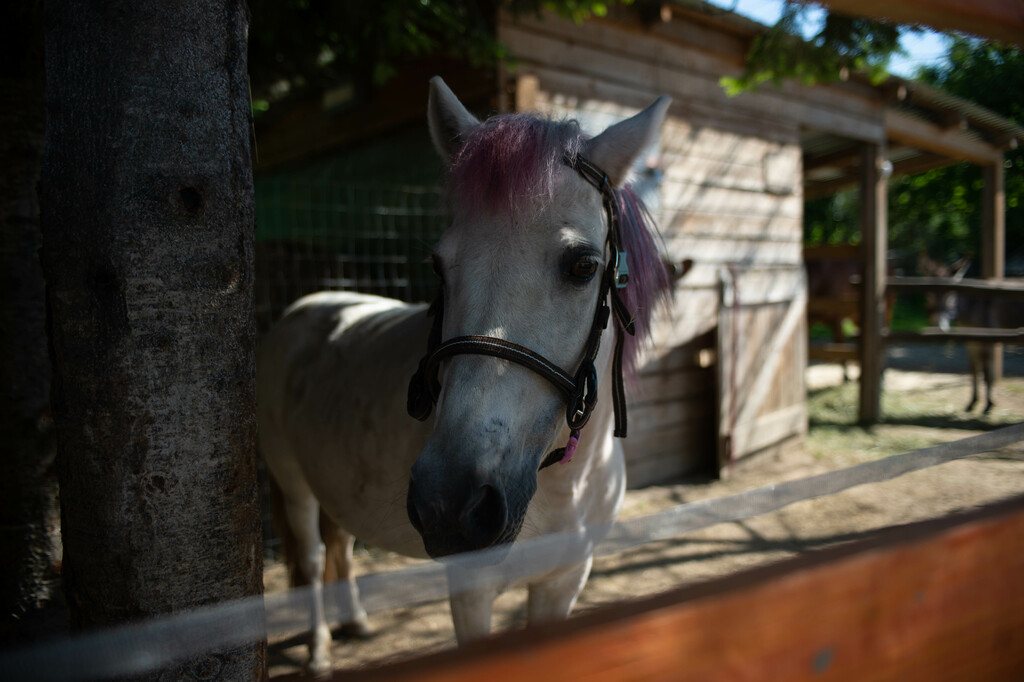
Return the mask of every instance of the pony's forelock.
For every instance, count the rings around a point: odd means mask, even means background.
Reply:
[[[489,118],[470,132],[452,159],[447,186],[456,214],[472,217],[483,212],[498,212],[515,216],[536,207],[537,200],[551,199],[556,175],[565,155],[576,156],[583,140],[578,123],[573,120],[555,121],[522,114],[505,114]]]
[[[454,213],[470,218],[485,212],[498,212],[517,217],[536,208],[538,202],[553,199],[556,175],[564,165],[566,157],[575,158],[585,141],[576,120],[555,121],[522,114],[507,114],[491,117],[469,132],[452,159],[448,180],[448,190]],[[661,258],[658,233],[650,213],[629,184],[612,190],[619,213],[620,233],[630,272],[629,282],[621,294],[626,307],[634,316],[636,335],[626,337],[623,357],[626,375],[634,378],[640,349],[649,337],[653,310],[668,297],[672,284]]]

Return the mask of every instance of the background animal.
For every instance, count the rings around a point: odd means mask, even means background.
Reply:
[[[963,327],[998,329],[1017,329],[1024,326],[1024,306],[1020,301],[978,292],[960,292],[950,291],[939,294],[929,294],[926,303],[931,317],[940,328],[948,331],[953,324]],[[980,400],[980,383],[984,383],[985,397],[983,413],[988,414],[994,406],[992,395],[996,381],[993,344],[979,341],[966,341],[965,346],[968,358],[968,370],[972,384],[972,396],[964,410],[972,411]],[[955,281],[963,280],[970,265],[970,256],[964,256],[949,266],[933,260],[922,253],[919,257],[919,269],[924,276],[947,277]]]
[[[861,288],[860,283],[863,279],[863,263],[859,246],[843,244],[806,247],[804,253],[808,292],[808,326],[820,323],[827,327],[835,343],[844,344],[847,340],[846,322],[859,327],[861,311]],[[895,299],[894,295],[887,293],[885,319],[887,325],[891,323]],[[844,382],[849,380],[846,361],[841,361]],[[890,261],[887,265],[887,275],[894,274],[895,267]]]
[[[957,323],[966,327],[1013,329],[1024,327],[1024,305],[1019,301],[962,293],[957,296]],[[989,342],[965,342],[969,363],[969,371],[972,381],[972,396],[965,410],[970,412],[977,405],[979,398],[979,377],[983,380],[985,392],[984,413],[989,413],[994,405],[992,394],[996,379],[994,364],[994,345]]]

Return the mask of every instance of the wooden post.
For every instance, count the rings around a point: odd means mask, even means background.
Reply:
[[[1005,199],[1004,170],[1002,162],[983,166],[983,175],[984,183],[982,201],[982,255],[981,260],[982,278],[1000,280],[1005,277]],[[1000,343],[992,347],[993,357],[994,381],[1001,379],[1003,366],[1003,348]]]
[[[860,188],[863,272],[863,284],[861,293],[860,360],[861,367],[859,421],[863,424],[875,424],[880,418],[881,377],[884,364],[884,345],[882,337],[882,327],[884,318],[887,235],[887,181],[892,169],[886,157],[886,147],[884,142],[880,144],[868,143],[862,148]]]

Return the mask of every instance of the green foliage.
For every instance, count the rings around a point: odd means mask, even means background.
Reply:
[[[255,112],[267,111],[273,101],[302,88],[326,89],[350,84],[358,94],[365,93],[393,78],[404,61],[437,54],[464,60],[477,67],[492,67],[507,56],[505,47],[495,38],[496,16],[500,8],[519,16],[550,11],[578,22],[593,16],[605,16],[611,1],[586,0],[251,0],[250,54],[249,59]],[[618,0],[626,5],[632,0]]]
[[[980,229],[982,209],[983,177],[979,167],[968,162],[892,180],[889,186],[889,250],[911,263],[918,252],[925,251],[934,259],[950,263],[963,255],[980,253]],[[956,38],[951,42],[945,63],[923,71],[919,77],[927,83],[985,107],[1020,124],[1024,124],[1024,51],[970,39]],[[805,207],[804,239],[809,244],[858,243],[860,239],[857,191],[849,191],[830,197],[807,202]],[[1004,164],[1006,203],[1006,250],[1009,257],[1024,254],[1024,149],[1006,152]]]
[[[921,71],[920,79],[945,91],[981,105],[1020,125],[1024,125],[1024,50],[968,38],[958,37],[951,42],[945,64]],[[981,219],[980,195],[983,187],[980,168],[969,164],[959,165],[899,181],[893,190],[902,190],[909,182],[918,195],[915,200],[907,203],[916,208],[930,199],[960,213],[963,225],[948,221],[942,225],[948,230],[938,236],[960,238],[966,231],[976,231]],[[1006,249],[1008,256],[1024,256],[1024,148],[1006,151],[1004,162],[1006,209]],[[978,245],[972,241],[958,247],[961,253],[977,252]]]
[[[859,197],[854,190],[822,199],[812,200],[805,203],[804,212],[804,242],[808,245],[858,244],[861,240],[859,217]]]
[[[852,71],[867,73],[873,83],[882,82],[887,76],[887,65],[892,55],[902,51],[899,44],[900,28],[893,24],[827,13],[819,31],[807,41],[801,38],[801,26],[807,17],[808,6],[791,0],[787,0],[779,20],[768,32],[756,38],[747,56],[745,71],[738,78],[724,77],[719,81],[731,97],[770,81],[777,86],[787,79],[795,79],[806,85],[843,79]]]
[[[949,263],[966,254],[978,254],[980,249],[980,203],[983,186],[980,169],[972,164],[962,163],[950,167],[932,170],[918,175],[899,178],[889,184],[889,247],[902,253],[928,252],[932,258]]]

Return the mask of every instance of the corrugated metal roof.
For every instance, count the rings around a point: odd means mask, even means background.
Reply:
[[[929,109],[933,111],[959,115],[973,128],[977,128],[1024,142],[1024,127],[988,109],[970,101],[953,95],[923,83],[912,81],[897,77],[890,77],[890,81],[906,89],[908,95],[898,106],[902,109]]]

